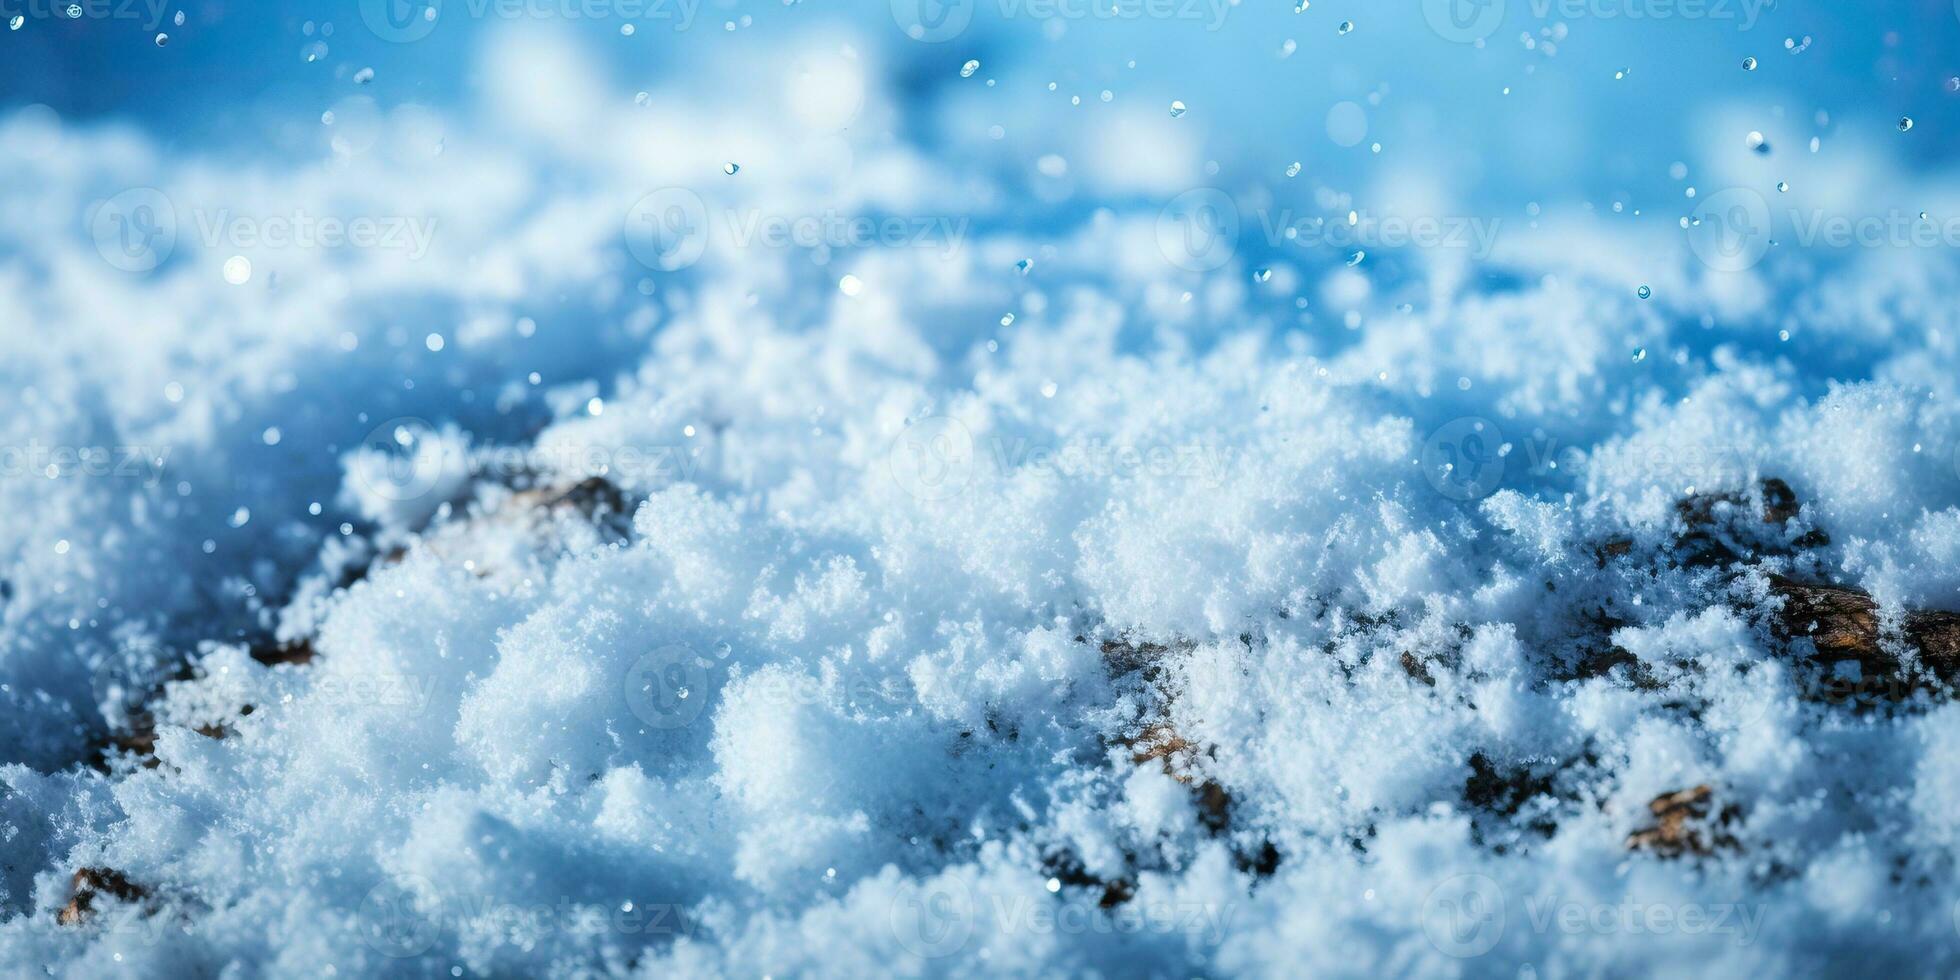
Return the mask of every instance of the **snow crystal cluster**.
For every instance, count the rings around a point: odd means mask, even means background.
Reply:
[[[260,976],[1475,975],[1942,973],[1959,969],[1960,717],[1948,686],[1960,664],[1960,263],[1944,250],[1775,251],[1748,269],[1713,269],[1681,238],[1571,209],[1502,225],[1489,256],[1245,247],[1203,270],[1161,246],[1162,202],[1208,184],[1199,150],[1156,106],[1107,124],[1148,160],[1074,158],[1078,217],[1059,230],[1024,223],[1019,188],[899,120],[870,53],[797,50],[828,88],[730,89],[727,103],[608,96],[571,51],[541,34],[502,42],[562,91],[490,80],[482,127],[400,110],[321,171],[169,149],[136,132],[17,111],[0,126],[0,389],[0,960],[10,973]],[[432,217],[427,252],[243,247],[188,231],[215,211]],[[81,218],[134,184],[165,193],[183,230],[168,260],[141,276],[107,266]],[[770,242],[772,218],[944,214],[943,221],[868,241]],[[804,126],[795,139],[759,140],[735,106]],[[699,239],[634,222],[698,207]],[[1960,204],[1960,182],[1918,178],[1924,200]],[[1864,160],[1841,181],[1907,179]]]

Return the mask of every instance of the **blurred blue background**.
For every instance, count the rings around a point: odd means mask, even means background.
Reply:
[[[0,105],[46,104],[69,121],[116,119],[139,126],[169,146],[303,154],[319,151],[320,112],[355,89],[355,73],[371,67],[379,81],[367,89],[383,109],[408,101],[441,108],[465,104],[486,81],[477,52],[486,31],[505,24],[572,30],[624,94],[655,85],[713,87],[725,80],[706,66],[769,57],[788,39],[834,34],[877,54],[901,100],[899,126],[911,140],[955,139],[937,123],[955,100],[977,98],[953,68],[976,58],[996,84],[983,96],[1013,108],[1024,132],[1060,132],[1106,88],[1119,100],[1182,101],[1220,170],[1275,178],[1296,159],[1321,179],[1338,183],[1384,165],[1421,169],[1476,209],[1510,215],[1534,201],[1584,200],[1633,208],[1680,196],[1668,167],[1722,151],[1745,155],[1742,132],[1706,137],[1724,112],[1769,135],[1777,153],[1797,153],[1812,135],[1884,142],[1906,168],[1938,168],[1952,151],[1960,68],[1960,17],[1946,0],[1866,4],[1746,0],[1448,0],[1471,25],[1453,40],[1443,3],[1319,0],[1297,13],[1292,0],[1068,0],[969,0],[927,7],[965,26],[945,40],[914,41],[903,28],[917,2],[698,2],[694,0],[443,0],[431,22],[402,1],[322,4],[95,0],[75,19],[47,0],[5,0],[6,17],[23,16],[18,30],[0,30]],[[1327,112],[1342,100],[1366,106],[1365,139],[1350,147],[1328,139]],[[1902,115],[1917,121],[1910,135],[1892,131]],[[414,41],[384,39],[401,22]]]

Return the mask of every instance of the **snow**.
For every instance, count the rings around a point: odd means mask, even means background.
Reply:
[[[1438,257],[1293,251],[1264,284],[1253,253],[1195,272],[1151,245],[1160,198],[1199,179],[1191,138],[1152,114],[1101,120],[1149,160],[1108,159],[1102,134],[1067,153],[1081,220],[1052,234],[1019,222],[1010,178],[901,126],[877,56],[810,39],[780,53],[783,86],[737,85],[706,106],[656,88],[657,113],[616,106],[567,40],[507,35],[489,65],[546,60],[554,91],[497,78],[472,118],[402,110],[327,173],[189,153],[109,124],[60,128],[33,110],[0,119],[0,321],[36,327],[0,330],[0,557],[0,962],[65,975],[1611,975],[1949,972],[1960,967],[1960,714],[1927,676],[1863,709],[1822,696],[1832,671],[1780,630],[1772,575],[1860,588],[1876,598],[1893,650],[1908,611],[1960,609],[1960,432],[1950,251],[1780,255],[1744,273],[1711,272],[1681,238],[1570,209],[1532,229],[1508,225],[1474,276]],[[186,236],[147,279],[104,266],[87,238],[41,231],[140,179],[169,188],[178,209],[426,216],[437,229],[425,253],[258,248],[244,286],[222,280],[233,247]],[[726,214],[903,213],[915,201],[949,201],[965,237],[945,247],[744,248],[726,237]],[[641,268],[621,232],[636,199],[712,170],[702,259],[672,274]],[[1657,796],[1709,785],[1708,854],[1629,849]],[[736,144],[735,107],[774,106],[834,153]],[[80,868],[115,869],[142,897],[99,895],[89,922],[57,925]],[[1873,157],[1864,171],[1953,200],[1960,181]],[[28,448],[120,451],[120,475]],[[1788,481],[1798,514],[1765,522],[1769,478]],[[153,723],[154,757],[102,748]],[[526,162],[548,156],[583,179],[542,184]]]

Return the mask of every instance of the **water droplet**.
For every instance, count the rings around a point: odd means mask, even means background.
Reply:
[[[980,62],[976,59],[970,59],[963,64],[960,70],[960,76],[963,78],[970,78],[976,73],[980,66]]]
[[[249,523],[251,516],[249,509],[243,506],[239,506],[230,518],[228,524],[234,528],[240,528]]]
[[[1034,263],[1031,259],[1023,258],[1016,263],[1016,269],[1024,276],[1030,272]]]
[[[1639,298],[1644,300],[1650,298],[1652,294],[1651,288],[1647,285],[1643,284],[1637,288],[1636,293]]]
[[[155,45],[160,48],[166,46],[169,41],[169,34],[160,32],[155,35],[154,40]]]
[[[1310,0],[1298,0],[1293,9],[1296,14],[1305,12],[1310,6]]]
[[[1745,138],[1745,146],[1749,149],[1760,154],[1766,154],[1770,153],[1770,147],[1764,135],[1759,131],[1750,131]]]
[[[862,291],[862,281],[854,275],[847,274],[839,279],[838,287],[843,294],[850,297],[857,297]]]
[[[1348,256],[1347,265],[1350,267],[1358,266],[1367,256],[1366,250],[1357,250]]]
[[[1045,398],[1053,398],[1058,390],[1058,386],[1053,380],[1043,382],[1040,389],[1041,395]]]
[[[724,173],[728,175],[735,175],[740,169],[739,163],[729,162],[724,165]]]
[[[1188,109],[1183,102],[1179,100],[1173,100],[1170,106],[1170,114],[1173,118],[1182,116]]]
[[[15,14],[9,21],[9,29],[15,31],[20,30],[24,24],[25,19],[23,15]]]
[[[226,282],[233,285],[242,285],[250,280],[252,273],[252,263],[245,257],[236,255],[227,259],[222,266],[222,275]]]
[[[183,27],[186,22],[186,15],[182,10],[175,12],[173,19],[174,26]]]
[[[635,94],[634,100],[636,105],[643,107],[651,105],[651,97],[649,92],[641,91]]]
[[[70,4],[65,10],[66,15],[71,19],[78,19],[82,16],[83,10],[79,4]]]
[[[1757,59],[1753,56],[1749,56],[1744,58],[1741,64],[1742,69],[1746,71],[1754,71],[1758,65]]]
[[[1343,20],[1336,30],[1339,35],[1346,35],[1352,32],[1354,25],[1351,20]]]
[[[1788,183],[1784,181],[1779,181],[1776,185],[1777,190],[1783,193],[1787,193],[1789,189]]]
[[[1904,132],[1910,131],[1914,125],[1914,120],[1909,116],[1904,116],[1899,120],[1898,127],[1899,131]]]
[[[1272,273],[1270,268],[1261,267],[1254,270],[1252,276],[1254,283],[1266,283],[1271,279]]]
[[[1007,313],[1002,316],[999,321],[1000,325],[1004,327],[1012,325],[1015,320],[1015,315],[1012,313]]]
[[[721,641],[716,643],[713,649],[714,654],[717,659],[726,659],[732,652],[732,645],[725,641]]]
[[[628,37],[633,36],[635,32],[635,26],[630,23],[620,25],[619,31],[620,35]]]
[[[1295,177],[1301,172],[1302,166],[1300,162],[1296,161],[1287,166],[1285,170],[1285,175],[1290,178]]]
[[[1635,350],[1632,356],[1632,361],[1635,363],[1643,362],[1647,357],[1647,349],[1643,347]]]
[[[372,81],[375,75],[374,70],[370,67],[364,67],[356,71],[351,80],[357,85],[365,85]]]

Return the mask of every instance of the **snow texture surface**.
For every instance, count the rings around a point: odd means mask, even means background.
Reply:
[[[1950,975],[1959,968],[1960,714],[1960,370],[1960,264],[1951,248],[1776,245],[1739,269],[1697,252],[1681,187],[1753,186],[1806,214],[1957,213],[1960,180],[1873,152],[1804,153],[1807,109],[1773,135],[1797,191],[1769,191],[1732,134],[1641,220],[1587,205],[1507,210],[1487,248],[1309,247],[1261,232],[1278,212],[1271,193],[1209,170],[1197,120],[1124,96],[1049,143],[1018,118],[950,101],[959,129],[907,117],[883,49],[810,36],[780,45],[762,82],[678,83],[623,97],[568,34],[532,28],[488,35],[476,101],[439,109],[384,102],[307,168],[173,145],[137,128],[20,108],[0,118],[0,464],[0,965],[67,976],[693,976],[1048,975],[1233,976]],[[221,213],[426,219],[428,240],[393,248],[276,248],[200,231]],[[154,270],[111,269],[85,221],[130,187],[156,188],[176,214],[176,244]],[[1385,215],[1451,214],[1450,191],[1404,175],[1317,188],[1287,220],[1360,227]],[[1167,200],[1214,185],[1240,218],[1240,247],[1198,262]],[[770,221],[832,215],[899,221],[868,240],[767,241]],[[1069,218],[1025,216],[1042,194]]]

